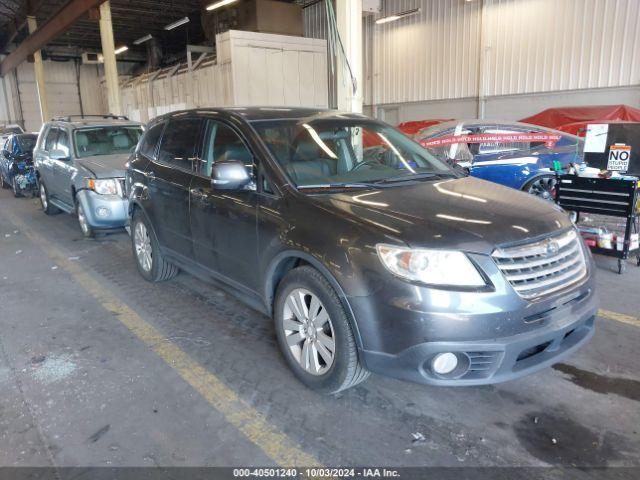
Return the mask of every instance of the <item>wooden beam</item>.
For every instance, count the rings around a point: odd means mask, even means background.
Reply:
[[[42,48],[52,39],[66,30],[77,20],[89,10],[102,4],[105,0],[69,0],[52,18],[48,19],[45,23],[22,42],[17,49],[7,56],[0,64],[0,76],[3,76],[21,64],[31,55]]]

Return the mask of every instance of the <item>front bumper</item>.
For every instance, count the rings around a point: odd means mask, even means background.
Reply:
[[[101,195],[89,190],[80,190],[77,194],[77,201],[82,204],[88,222],[92,228],[99,230],[105,230],[122,228],[126,226],[128,222],[128,199],[115,195]]]
[[[419,383],[447,386],[477,385],[499,383],[523,376],[556,363],[582,346],[592,337],[598,305],[594,279],[591,275],[581,284],[538,301],[529,302],[519,297],[509,286],[500,274],[491,276],[496,289],[492,292],[447,292],[404,284],[398,281],[387,282],[378,294],[366,297],[348,297],[355,318],[361,347],[362,360],[370,371]],[[432,371],[431,361],[436,354],[450,352],[457,354],[461,367],[448,376],[439,375]],[[487,263],[485,271],[490,271]]]

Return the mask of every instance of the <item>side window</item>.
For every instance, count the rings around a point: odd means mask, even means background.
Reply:
[[[14,147],[15,137],[11,138],[10,136],[9,140],[7,140],[5,145],[5,149],[9,151],[9,153],[13,153],[14,149]]]
[[[69,137],[67,132],[61,129],[60,128],[56,144],[54,148],[63,151],[68,157],[70,153],[69,150]]]
[[[214,121],[208,121],[204,142],[203,155],[199,173],[207,176],[211,176],[211,168],[214,163],[222,161],[241,161],[253,176],[254,172],[254,157],[240,136],[230,127],[223,123]]]
[[[52,150],[53,150],[57,140],[59,129],[54,127],[50,128],[46,136],[44,144],[44,150],[48,152]]]
[[[151,159],[155,159],[155,150],[158,142],[165,126],[165,121],[154,126],[146,132],[146,134],[142,138],[138,150],[139,153],[144,156]]]
[[[200,130],[202,125],[202,120],[195,118],[187,118],[183,119],[171,120],[168,125],[163,136],[158,157],[159,160],[185,169],[196,170],[195,165],[200,162],[195,156],[196,149],[200,134]]]

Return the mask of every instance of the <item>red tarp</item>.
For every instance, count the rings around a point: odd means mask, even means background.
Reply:
[[[625,105],[606,105],[602,106],[567,107],[551,108],[530,117],[524,118],[520,122],[533,124],[556,129],[575,134],[585,130],[587,124],[600,122],[607,123],[618,121],[627,121],[640,122],[640,109],[635,108]]]
[[[412,121],[400,123],[396,128],[406,135],[411,137],[416,134],[421,130],[428,127],[449,121],[445,119],[431,119],[433,120]],[[367,130],[363,131],[363,144],[365,148],[381,145],[385,144],[378,136]]]
[[[396,128],[402,132],[406,135],[411,136],[417,134],[421,130],[428,127],[449,121],[451,119],[431,119],[433,120],[412,121],[404,122],[399,124]]]
[[[625,121],[617,120],[594,120],[590,121],[578,122],[562,125],[556,129],[564,132],[582,137],[585,137],[586,133],[587,125],[595,123],[603,123],[607,124],[620,123],[636,123],[634,122]]]

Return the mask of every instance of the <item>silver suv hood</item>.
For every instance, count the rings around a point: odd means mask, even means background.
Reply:
[[[75,160],[77,164],[89,171],[97,178],[120,178],[125,176],[125,165],[129,158],[129,154],[114,154],[110,155],[99,155]]]

